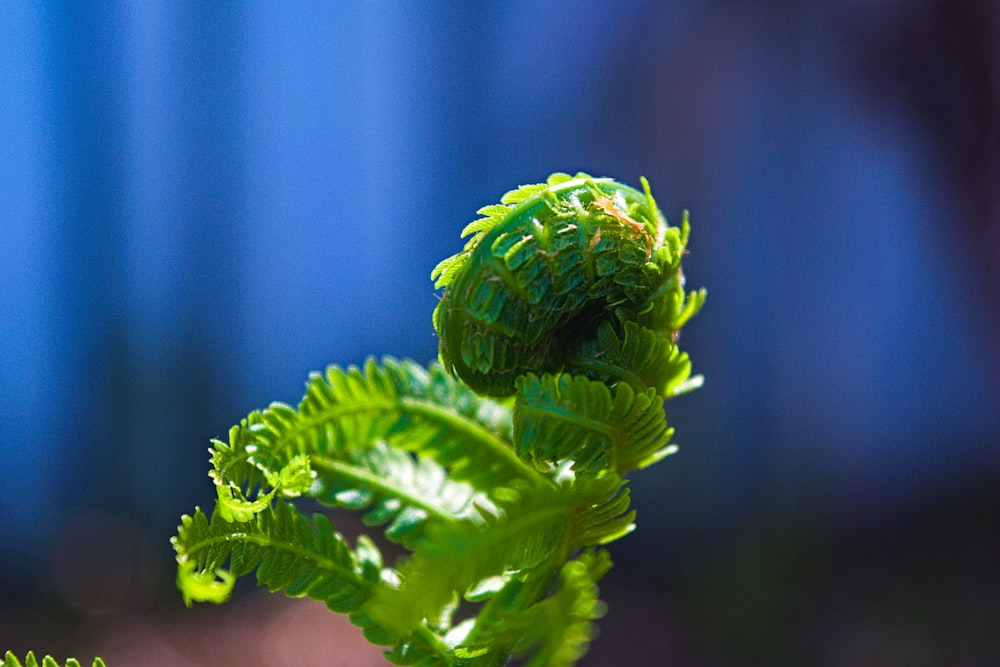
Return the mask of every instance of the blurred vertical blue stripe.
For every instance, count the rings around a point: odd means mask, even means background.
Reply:
[[[60,285],[50,256],[59,231],[49,225],[55,203],[48,177],[53,161],[50,137],[53,131],[52,98],[54,94],[45,64],[44,23],[40,10],[31,2],[12,2],[0,4],[0,21],[9,37],[0,41],[0,127],[4,130],[0,145],[0,375],[0,487],[0,533],[6,548],[0,550],[0,560],[26,548],[32,527],[51,510],[55,500],[41,491],[46,485],[56,443],[47,434],[51,414],[65,401],[57,379],[69,363],[57,325],[61,318],[53,298]]]

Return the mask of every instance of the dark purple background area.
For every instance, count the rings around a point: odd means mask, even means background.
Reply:
[[[708,286],[709,303],[682,338],[706,387],[667,406],[681,452],[633,480],[639,530],[611,548],[617,565],[602,587],[611,610],[587,663],[715,665],[983,665],[1000,663],[1000,345],[1000,12],[987,0],[565,2],[431,3],[105,3],[93,6],[13,1],[0,12],[0,402],[0,649],[79,652],[110,650],[99,641],[135,618],[182,618],[168,541],[181,514],[212,502],[206,447],[249,411],[273,400],[297,402],[309,371],[385,354],[427,361],[436,355],[430,268],[461,247],[460,228],[507,190],[557,171],[583,170],[636,184],[644,174],[671,222],[690,208],[693,230],[686,270],[690,286]]]

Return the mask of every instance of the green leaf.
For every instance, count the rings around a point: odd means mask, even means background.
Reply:
[[[424,618],[433,617],[457,595],[479,600],[499,591],[495,580],[515,578],[524,581],[539,577],[544,579],[567,554],[581,547],[608,542],[630,532],[633,526],[634,512],[629,511],[629,495],[620,477],[607,475],[569,481],[560,486],[525,489],[499,505],[497,513],[484,515],[480,523],[470,521],[433,527],[420,547],[400,570],[401,587],[379,589],[369,606],[369,613],[383,625],[401,633]]]
[[[213,570],[198,570],[196,562],[191,560],[187,560],[178,563],[177,585],[182,594],[186,606],[190,607],[193,602],[210,602],[214,604],[221,604],[228,601],[235,583],[236,577],[231,573],[221,568]]]
[[[29,651],[26,655],[23,664],[13,652],[7,651],[0,662],[0,667],[39,667],[39,663],[43,667],[59,667],[59,662],[49,655],[44,656],[41,663],[38,662],[33,652]],[[65,662],[65,667],[81,667],[81,663],[76,658],[70,658]],[[105,662],[98,657],[93,660],[92,667],[105,667]]]
[[[366,510],[364,520],[367,525],[386,525],[385,534],[390,540],[401,542],[411,549],[419,545],[429,522],[449,522],[477,518],[482,508],[490,509],[493,505],[487,494],[476,490],[469,484],[452,480],[444,467],[429,459],[418,457],[382,442],[377,442],[371,447],[344,452],[339,458],[316,457],[313,465],[318,473],[313,496],[325,505],[337,505],[356,511]]]
[[[474,235],[463,251],[439,264],[434,273],[437,287],[445,290],[433,316],[440,340],[439,357],[446,367],[479,393],[506,397],[514,392],[515,378],[526,372],[578,371],[565,355],[595,335],[598,325],[624,309],[632,313],[628,318],[669,338],[674,333],[666,328],[674,316],[671,303],[659,305],[658,301],[675,297],[663,284],[679,275],[680,230],[668,227],[659,210],[650,210],[651,196],[609,179],[555,174],[548,183],[527,186],[505,196],[502,201],[509,209],[489,207],[490,218],[473,223]]]
[[[349,612],[359,609],[381,583],[382,569],[380,552],[365,537],[359,538],[357,551],[352,550],[324,514],[316,513],[311,520],[289,503],[278,500],[273,507],[258,513],[250,522],[229,522],[217,511],[210,521],[200,509],[192,516],[184,516],[173,541],[178,563],[178,584],[188,604],[193,601],[222,601],[232,587],[232,580],[257,568],[257,584],[267,586],[272,592],[282,590],[289,596],[307,596],[324,602],[334,611]],[[213,585],[211,577],[217,577],[219,585]]]
[[[574,177],[563,173],[551,174],[545,183],[525,185],[506,193],[499,204],[484,206],[477,211],[482,217],[468,224],[461,233],[461,237],[472,235],[461,252],[442,261],[432,270],[431,279],[436,281],[435,288],[440,289],[452,283],[457,274],[462,271],[486,233],[502,222],[521,204],[532,197],[544,195],[548,188],[576,179],[590,179],[590,176],[581,172]]]
[[[611,561],[605,550],[583,552],[579,557],[564,564],[560,571],[558,586],[552,595],[523,611],[506,615],[490,628],[482,644],[475,646],[463,646],[456,649],[456,655],[472,657],[483,655],[498,646],[513,644],[513,653],[522,660],[518,663],[526,667],[571,667],[584,655],[596,633],[594,622],[605,614],[606,606],[598,597],[597,581],[610,569]]]
[[[456,596],[463,595],[485,580],[495,577],[531,577],[536,567],[545,572],[569,548],[568,539],[578,507],[577,499],[553,486],[526,488],[511,493],[509,500],[499,503],[497,515],[484,514],[479,522],[468,521],[432,527],[421,545],[400,570],[401,586],[397,589],[381,588],[369,606],[369,612],[385,626],[402,633],[425,618],[434,617]]]
[[[324,377],[315,373],[308,382],[306,395],[296,410],[283,408],[264,411],[262,422],[254,427],[258,450],[250,458],[265,470],[281,469],[290,453],[318,454],[332,458],[345,451],[368,447],[382,439],[401,449],[430,457],[449,469],[452,479],[468,482],[480,490],[506,486],[515,480],[532,478],[532,472],[518,461],[510,450],[508,412],[500,404],[477,396],[449,376],[438,365],[426,370],[413,362],[385,359],[381,366],[370,359],[363,369],[330,367]]]
[[[276,491],[300,493],[345,505],[366,506],[373,502],[387,520],[392,514],[391,503],[399,503],[399,513],[411,508],[427,513],[462,516],[464,507],[475,501],[469,489],[488,495],[519,480],[540,483],[538,474],[519,460],[510,447],[510,409],[502,403],[477,396],[436,365],[427,370],[412,362],[384,359],[381,365],[370,359],[363,369],[330,367],[324,375],[313,374],[298,409],[277,402],[263,412],[255,412],[230,432],[229,444],[215,442],[212,473],[227,520],[246,520],[269,505]],[[440,504],[420,492],[432,486],[429,479],[447,469],[448,482],[439,487],[448,491]],[[408,463],[399,457],[387,456],[381,442],[437,463]],[[404,493],[417,474],[422,484]],[[373,474],[383,476],[376,485]]]
[[[208,474],[215,484],[220,510],[226,519],[232,521],[248,521],[258,512],[268,506],[276,490],[269,487],[264,472],[250,460],[250,455],[256,448],[253,427],[261,422],[262,416],[259,411],[255,411],[237,425],[230,428],[228,443],[214,438],[210,450],[212,467]],[[248,498],[256,492],[254,500]]]
[[[514,190],[510,191],[501,197],[501,204],[517,204],[540,192],[546,190],[548,186],[546,183],[523,185]]]
[[[596,545],[602,545],[621,538],[633,531],[635,527],[634,521],[636,512],[630,509],[631,499],[625,480],[615,474],[604,474],[595,478],[585,477],[579,478],[568,484],[564,493],[578,498],[580,510],[573,522],[570,543],[574,549]]]
[[[577,375],[562,374],[537,376],[528,374],[518,379],[514,418],[515,448],[521,458],[542,467],[554,467],[562,462],[571,461],[573,471],[578,474],[607,470],[621,475],[633,469],[644,467],[662,458],[671,451],[668,443],[673,431],[667,427],[661,398],[653,387],[638,393],[629,383],[620,383],[613,390],[603,383]]]
[[[632,321],[627,321],[620,325],[616,322],[606,321],[600,324],[595,338],[584,341],[571,353],[568,364],[577,372],[613,387],[622,382],[627,382],[639,391],[652,386],[662,397],[671,397],[681,393],[682,388],[691,383],[691,363],[687,353],[681,351],[669,336],[659,334]]]

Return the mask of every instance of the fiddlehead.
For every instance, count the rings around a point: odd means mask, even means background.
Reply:
[[[433,317],[440,340],[440,363],[426,367],[390,359],[313,375],[297,408],[279,403],[253,413],[230,431],[228,442],[213,441],[211,476],[219,493],[215,511],[184,517],[175,538],[179,585],[187,601],[224,601],[237,577],[256,570],[259,584],[293,595],[313,597],[349,616],[371,642],[393,647],[384,655],[395,664],[493,667],[519,655],[526,665],[570,667],[587,648],[594,620],[604,612],[595,585],[611,563],[601,546],[628,534],[635,526],[625,474],[656,462],[674,450],[662,400],[699,386],[687,355],[677,348],[678,331],[703,305],[705,291],[685,292],[681,261],[686,251],[689,223],[669,227],[644,179],[640,191],[610,179],[554,174],[544,183],[521,187],[479,211],[482,217],[465,228],[470,238],[462,251],[438,264],[431,276],[444,291]],[[384,565],[376,543],[362,536],[352,548],[323,512],[309,518],[292,505],[302,495],[329,507],[357,511],[410,553],[395,565]],[[460,623],[452,619],[462,598],[482,607]]]
[[[676,364],[684,365],[687,359],[671,359],[678,330],[703,302],[704,292],[696,292],[685,300],[681,264],[687,240],[687,219],[680,228],[668,227],[644,179],[642,192],[610,179],[555,174],[544,184],[526,186],[505,196],[501,204],[480,209],[481,218],[464,229],[472,237],[460,253],[439,263],[432,275],[445,290],[433,318],[440,337],[440,360],[475,391],[492,395],[512,395],[517,378],[527,373],[564,371],[614,383],[624,380],[669,395]]]

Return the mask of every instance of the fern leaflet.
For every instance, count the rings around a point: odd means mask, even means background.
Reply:
[[[0,667],[60,667],[60,663],[49,655],[45,655],[41,662],[38,661],[33,652],[29,651],[22,662],[12,651],[7,651],[0,662]],[[81,667],[81,663],[76,658],[70,658],[65,662],[65,667]],[[100,658],[95,658],[91,667],[105,667],[104,661]]]
[[[549,597],[519,612],[505,615],[478,635],[478,645],[462,645],[456,649],[456,655],[467,659],[469,665],[485,662],[498,647],[503,647],[521,660],[520,664],[526,667],[569,667],[584,655],[590,642],[596,634],[594,622],[605,614],[606,608],[598,596],[597,583],[611,566],[610,556],[603,550],[585,552],[562,566],[556,591]]]
[[[593,473],[603,470],[610,470],[619,475],[651,464],[672,451],[668,444],[673,431],[666,426],[661,398],[652,387],[638,393],[629,383],[621,383],[613,389],[601,382],[567,374],[538,376],[528,374],[519,378],[515,408],[515,446],[520,456],[538,465],[549,466],[570,460],[576,473]]]

